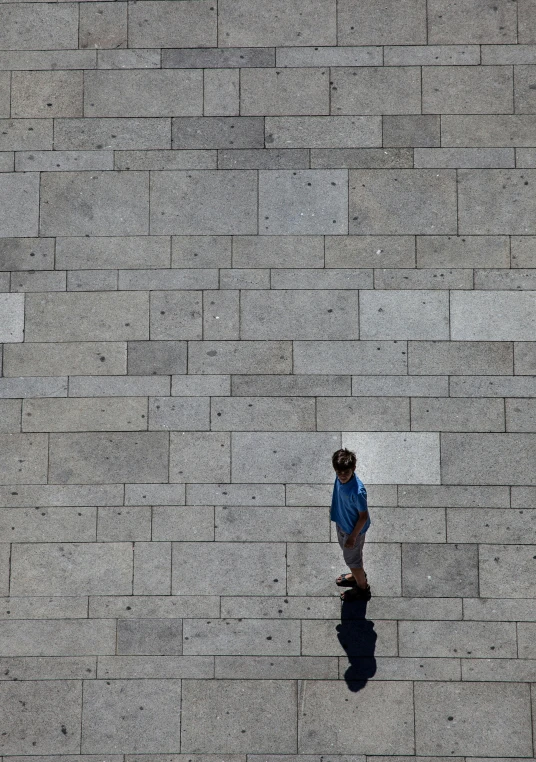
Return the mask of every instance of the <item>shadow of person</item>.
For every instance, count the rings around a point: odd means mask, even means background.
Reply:
[[[356,692],[364,688],[369,678],[376,673],[376,660],[374,656],[377,636],[374,630],[374,622],[366,619],[366,613],[367,601],[347,602],[343,601],[341,608],[341,623],[336,626],[338,640],[348,656],[349,665],[344,675],[349,690]]]

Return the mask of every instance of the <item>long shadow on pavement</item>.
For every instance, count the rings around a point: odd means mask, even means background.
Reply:
[[[349,690],[356,692],[363,688],[376,671],[376,660],[374,656],[377,636],[374,630],[374,622],[366,619],[367,601],[346,602],[341,603],[341,623],[336,628],[339,641],[346,652],[350,663],[344,675]]]

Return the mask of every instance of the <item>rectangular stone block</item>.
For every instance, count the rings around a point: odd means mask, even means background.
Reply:
[[[462,620],[462,598],[435,598],[385,597],[379,598],[375,597],[367,606],[369,615],[372,619],[436,620]]]
[[[440,146],[440,119],[438,115],[413,115],[384,115],[382,120],[383,128],[383,146],[402,146]]]
[[[35,505],[56,506],[123,505],[123,485],[102,484],[97,487],[83,485],[71,486],[44,485],[38,486],[34,485],[20,486],[12,485],[5,487],[0,487],[0,498],[2,505],[17,507],[35,507]]]
[[[218,163],[216,150],[186,150],[182,151],[176,150],[163,149],[159,150],[121,151],[115,153],[115,169],[122,170],[160,170],[201,169],[215,169]]]
[[[0,271],[45,270],[54,268],[54,240],[45,238],[41,239],[33,238],[5,238],[0,240]]]
[[[150,295],[150,328],[151,338],[160,340],[195,339],[202,339],[202,291],[153,291]]]
[[[172,236],[172,267],[183,268],[222,268],[231,266],[231,254],[232,236],[209,236],[202,235],[198,236],[193,235],[191,236]]]
[[[31,342],[44,342],[69,341],[149,339],[149,324],[148,293],[133,293],[125,294],[109,292],[101,293],[59,293],[27,294],[26,299],[26,339]]]
[[[536,375],[536,342],[516,342],[514,345],[514,366],[516,375]]]
[[[15,167],[16,171],[65,171],[88,170],[113,170],[113,153],[105,151],[96,152],[90,151],[35,151],[33,152],[20,152],[16,153]]]
[[[348,447],[358,453],[362,478],[367,482],[375,484],[409,484],[413,483],[426,484],[440,483],[439,442],[439,434],[435,433],[376,432],[366,433],[349,432],[342,435],[342,447]]]
[[[78,45],[78,8],[75,3],[57,4],[27,4],[8,3],[0,8],[0,50],[43,50],[76,49]]]
[[[494,167],[507,168],[516,166],[514,148],[415,148],[415,167],[462,168],[487,168]]]
[[[152,0],[142,0],[129,7],[128,24],[128,43],[130,48],[180,48],[217,47],[217,11],[209,1],[178,3],[167,0],[156,2]]]
[[[40,431],[141,431],[147,429],[147,401],[142,398],[125,398],[110,399],[56,399],[24,400],[22,416],[23,431],[31,432]]]
[[[462,679],[466,681],[485,681],[516,682],[520,683],[532,681],[536,666],[536,660],[520,659],[504,659],[499,662],[489,659],[481,659],[469,660],[461,661],[462,669]]]
[[[67,275],[67,291],[113,291],[117,290],[118,274],[116,270],[78,270],[70,271]]]
[[[306,375],[273,375],[232,376],[232,397],[264,396],[268,397],[273,396],[277,397],[290,395],[307,397],[319,395],[330,396],[346,396],[350,394],[351,380],[349,376],[319,376],[313,377]]]
[[[434,373],[474,375],[491,373],[509,375],[513,373],[513,351],[512,344],[507,342],[427,341],[409,341],[408,346],[408,370],[410,374],[427,375]]]
[[[510,268],[509,238],[505,236],[454,236],[417,236],[416,240],[417,252],[417,267],[501,267]]]
[[[20,272],[12,272],[11,277],[11,292],[21,293],[30,292],[61,291],[66,291],[66,273],[61,271],[38,271],[34,272],[28,271],[22,271]]]
[[[391,268],[389,269],[374,269],[374,288],[381,289],[473,289],[473,269],[399,269]]]
[[[149,183],[147,173],[132,172],[124,173],[105,171],[107,172],[81,173],[77,172],[44,174],[41,183],[41,211],[40,232],[45,235],[109,235],[114,236],[147,234],[149,222]],[[65,198],[71,199],[70,203],[65,207]],[[76,203],[71,202],[76,197]]]
[[[330,114],[329,97],[329,81],[328,70],[324,68],[283,68],[279,69],[267,68],[246,68],[241,72],[240,85],[240,113],[246,116],[319,115],[326,115]]]
[[[497,622],[447,622],[443,621],[411,622],[398,622],[400,656],[471,658],[517,658],[516,628],[515,623]]]
[[[536,431],[536,400],[532,399],[520,399],[518,400],[505,400],[506,410],[506,431],[513,432],[532,432]]]
[[[422,113],[475,114],[513,114],[513,73],[510,66],[489,66],[425,67],[422,73]]]
[[[325,267],[346,268],[354,267],[361,268],[392,267],[411,268],[415,266],[415,236],[325,236],[325,243],[326,250],[325,259]]]
[[[0,432],[5,433],[19,433],[21,430],[21,401],[13,399],[0,399]]]
[[[480,47],[476,45],[451,45],[449,40],[449,45],[400,45],[384,46],[384,64],[391,66],[420,65],[431,65],[438,66],[470,64],[477,66],[480,62]],[[489,61],[486,63],[502,63],[502,61]]]
[[[481,545],[479,553],[479,564],[480,596],[487,597],[533,598],[536,591],[536,573],[534,561],[535,545]]]
[[[158,485],[150,484],[133,484],[129,485],[125,485],[125,505],[154,505],[158,504],[165,505],[184,505],[185,501],[185,489],[183,485],[173,484],[162,484]]]
[[[275,49],[271,47],[213,48],[188,48],[162,49],[162,68],[201,68],[206,69],[257,67],[272,67],[275,63]]]
[[[306,14],[282,0],[277,0],[269,7],[260,0],[249,1],[241,0],[235,1],[223,0],[218,8],[219,32],[219,42],[225,47],[242,46],[255,48],[259,45],[285,46],[294,45],[306,46],[313,45],[323,46],[337,44],[337,25],[335,8],[326,0],[309,0]]]
[[[277,268],[272,270],[270,279],[271,283],[270,287],[274,289],[353,289],[368,289],[373,288],[373,269],[313,269],[309,270],[296,268],[292,269]]]
[[[116,628],[113,620],[37,620],[0,621],[0,645],[4,656],[54,656],[104,654],[111,654],[115,653]]]
[[[172,398],[166,397],[154,397],[149,400],[149,430],[153,431],[160,430],[205,431],[210,430],[210,398],[205,397]]]
[[[170,118],[160,118],[128,118],[56,119],[54,123],[54,149],[59,150],[76,150],[149,149],[171,149]],[[29,145],[24,148],[47,148],[50,146],[37,146]],[[35,120],[36,124],[46,120]],[[45,130],[43,125],[41,131]]]
[[[276,291],[260,290],[244,291],[241,296],[241,337],[245,339],[337,339],[340,335],[340,322],[342,315],[350,321],[346,332],[348,340],[359,338],[358,321],[358,293],[353,291],[337,290],[318,291],[281,289]]]
[[[73,679],[44,681],[34,680],[8,681],[0,683],[0,703],[4,709],[3,713],[3,723],[6,735],[2,739],[2,753],[15,755],[40,754],[44,755],[57,754],[79,754],[81,737],[80,724],[82,709],[82,683]]]
[[[152,510],[152,539],[160,541],[164,540],[177,541],[214,541],[214,506],[181,507],[175,506],[155,506]]]
[[[110,541],[114,542],[129,541],[135,542],[142,541],[149,541],[151,537],[151,507],[137,506],[128,508],[129,507],[114,508],[102,507],[98,509],[97,532],[97,541]]]
[[[262,505],[269,505],[280,506],[285,505],[285,487],[281,484],[232,484],[228,483],[214,484],[190,484],[186,486],[188,505],[205,505],[209,500],[212,504],[227,505],[245,505],[249,506]]]
[[[536,331],[536,292],[514,292],[498,291],[480,292],[474,291],[465,293],[456,292],[451,295],[451,336],[453,340],[472,341],[486,340],[505,341],[529,341],[533,339]]]
[[[478,234],[534,234],[536,230],[533,220],[536,213],[536,206],[530,183],[535,181],[534,170],[474,169],[476,170],[458,170],[459,233]]]
[[[12,172],[14,169],[14,152],[0,152],[0,172]]]
[[[96,67],[97,51],[61,50],[26,50],[18,51],[0,52],[0,70],[14,71],[19,70],[28,70],[32,71],[47,70],[91,69]]]
[[[177,118],[172,119],[172,145],[174,149],[257,148],[264,148],[264,120],[259,117],[239,117],[221,115],[219,116],[212,116]]]
[[[496,7],[481,9],[479,15],[477,9],[481,8],[475,0],[459,5],[450,5],[441,0],[433,0],[428,9],[428,42],[440,44],[450,44],[454,42],[477,43],[517,43],[516,30],[517,21],[515,10],[506,2],[499,2]]]
[[[347,46],[341,47],[333,46],[311,47],[298,47],[287,46],[276,48],[276,66],[281,67],[311,67],[318,66],[322,67],[335,66],[357,66],[382,65],[382,51],[380,46]]]
[[[407,342],[388,341],[374,342],[370,341],[334,341],[293,341],[294,372],[301,374],[334,373],[342,374],[361,373],[367,372],[371,375],[380,374],[407,373]]]
[[[317,397],[317,431],[352,431],[356,429],[363,431],[380,431],[384,430],[393,431],[404,431],[410,429],[409,406],[409,399],[389,397],[342,398]]]
[[[187,346],[185,342],[165,341],[154,341],[135,342],[128,342],[128,373],[132,375],[162,375],[186,372],[186,362]]]
[[[83,596],[59,596],[47,599],[36,596],[7,596],[3,599],[3,603],[10,606],[2,614],[2,619],[83,619],[87,619],[88,605],[88,598]],[[93,669],[95,659],[77,659],[72,662],[82,664],[93,661]],[[54,659],[48,659],[44,658],[44,662],[49,661],[49,670],[53,665]],[[39,676],[36,670],[36,679],[48,679],[43,674]],[[19,660],[22,666],[27,659],[23,658]],[[92,511],[96,509],[85,509]],[[61,660],[56,660],[59,664]],[[68,657],[65,662],[69,661]]]
[[[172,396],[182,396],[186,397],[222,395],[230,396],[231,392],[231,376],[227,375],[213,375],[209,376],[195,375],[178,375],[172,377]]]
[[[253,541],[264,542],[268,541],[323,542],[329,540],[329,519],[326,509],[310,507],[306,508],[270,507],[260,508],[224,507],[215,508],[215,541],[227,541],[244,542]]]
[[[209,542],[190,542],[178,544],[173,543],[172,595],[203,595],[206,591],[206,583],[203,579],[204,570],[217,563],[218,576],[211,581],[211,593],[217,595],[244,595],[254,587],[257,595],[285,595],[285,543],[246,543],[220,542],[216,544]],[[248,575],[241,575],[236,571],[248,568]]]
[[[211,340],[239,340],[239,290],[234,290],[225,292],[214,290],[205,292],[203,296],[203,338]],[[220,271],[220,279],[223,272]]]
[[[133,591],[134,595],[168,595],[171,591],[171,542],[135,542],[134,548]]]
[[[13,119],[0,119],[0,151],[25,150],[29,150],[33,149],[40,150],[52,149],[52,127],[53,123],[52,119],[35,119],[31,120]]]
[[[528,236],[513,236],[511,239],[511,245],[512,251],[511,258],[512,268],[534,268],[536,261],[536,257],[534,251],[534,246],[535,238]]]
[[[375,662],[376,671],[373,677],[378,680],[427,680],[456,681],[461,679],[461,671],[460,662],[456,659],[396,657],[379,657]],[[370,669],[371,658],[362,659],[355,665],[350,663],[349,659],[341,657],[339,661],[340,665],[339,670],[340,678],[344,677],[348,668],[352,671],[349,673],[357,678],[362,674],[365,679]],[[401,762],[402,757],[391,757],[390,760],[397,759]],[[430,762],[432,758],[419,758],[426,759]],[[387,758],[382,759],[387,762]]]
[[[222,616],[232,618],[248,618],[279,619],[283,618],[290,619],[308,618],[313,619],[336,618],[340,612],[340,603],[335,597],[318,597],[304,596],[278,597],[272,596],[261,599],[253,596],[225,596],[221,598]]]
[[[351,683],[347,686],[343,681],[313,681],[300,683],[299,708],[299,740],[298,749],[300,754],[334,754],[353,755],[356,749],[365,754],[412,754],[414,750],[412,683],[404,681],[368,682],[358,695],[362,701],[348,699],[348,688],[354,689]],[[342,712],[348,721],[343,724],[337,720],[337,715]],[[327,705],[332,709],[326,713]],[[382,718],[381,723],[377,722],[378,717]]]
[[[533,65],[516,65],[515,70],[514,101],[515,106],[514,109],[516,113],[523,114],[534,114],[536,107],[536,99],[532,91]]]
[[[202,72],[197,70],[103,70],[86,72],[84,80],[84,115],[94,117],[149,117],[194,116],[202,114]]]
[[[49,71],[31,72],[17,71],[12,73],[12,87],[11,115],[15,118],[66,117],[83,117],[83,97],[84,83],[82,71]]]
[[[69,397],[145,397],[155,395],[169,395],[170,381],[169,376],[162,378],[153,376],[117,376],[113,377],[107,376],[74,376],[69,379]]]
[[[517,626],[519,653],[519,657],[523,659],[536,659],[536,641],[535,637],[536,633],[536,623],[518,623]]]
[[[440,291],[415,289],[410,291],[399,290],[385,291],[363,291],[360,295],[360,339],[390,339],[394,340],[417,339],[449,339],[449,313],[448,294]]]
[[[292,344],[287,341],[228,341],[216,342],[206,341],[200,342],[190,341],[188,347],[188,368],[190,373],[198,374],[229,373],[243,374],[258,373],[290,373],[292,366],[291,350]]]
[[[422,169],[418,170],[350,170],[349,205],[350,233],[363,234],[427,234],[436,233],[456,234],[456,207],[455,174],[454,170],[441,170]]]
[[[298,148],[302,147],[317,148],[349,148],[359,146],[367,148],[382,145],[380,116],[335,116],[329,117],[297,116],[287,117],[267,117],[266,122],[266,142],[270,148]]]
[[[257,230],[257,180],[255,171],[192,171],[191,172],[153,173],[151,180],[151,234],[201,234],[205,235],[238,234],[255,234]],[[178,205],[176,200],[183,196],[188,200]]]
[[[415,714],[416,748],[417,754],[449,754],[473,756],[482,755],[530,755],[530,706],[528,686],[519,684],[431,683],[424,682],[415,684]],[[501,723],[496,722],[497,713],[501,714]]]
[[[11,174],[0,173],[0,237],[12,237],[37,236],[39,231],[39,176],[35,173],[23,174]],[[43,229],[39,232],[44,233]]]
[[[219,619],[209,622],[196,619],[186,619],[184,623],[184,654],[224,655],[228,654],[249,655],[269,655],[284,656],[300,654],[300,631],[301,623],[297,620],[288,620],[284,621],[260,619],[235,620],[231,619]]]
[[[68,381],[67,377],[33,377],[31,378],[4,378],[0,379],[0,398],[10,398],[45,397],[67,397]]]
[[[215,677],[222,679],[228,678],[235,679],[327,679],[332,680],[337,679],[338,669],[337,659],[333,657],[281,656],[216,656],[215,661]]]
[[[213,397],[211,401],[211,429],[215,431],[314,431],[316,427],[315,410],[315,403],[313,399],[302,399],[295,397],[246,397],[239,399],[224,397]]]
[[[534,142],[536,131],[533,120],[530,115],[443,115],[442,120],[442,146],[446,147],[450,146],[469,147],[473,146],[490,147],[513,146],[534,146]]]
[[[144,654],[167,655],[182,654],[182,619],[171,619],[145,619],[117,620],[117,654]]]
[[[181,681],[172,679],[154,680],[148,679],[130,680],[100,680],[88,681],[85,687],[85,696],[81,726],[82,736],[81,751],[86,754],[110,754],[120,747],[125,753],[164,752],[170,748],[178,748],[180,741],[180,721]],[[139,709],[140,705],[144,707],[143,711]]]
[[[82,269],[146,268],[149,263],[153,267],[169,267],[170,261],[170,242],[169,237],[146,236],[134,237],[125,237],[102,237],[88,238],[84,237],[76,238],[58,237],[56,245],[56,266],[61,269],[75,270]]]
[[[365,621],[346,623],[341,626],[340,619],[328,620],[305,620],[302,624],[302,654],[312,656],[340,656],[344,658],[345,652],[352,657],[365,658],[373,655],[380,656],[398,656],[397,633],[397,623],[393,621],[383,621],[374,624],[375,639],[370,638],[371,628],[370,623]],[[337,638],[333,637],[336,632]]]
[[[80,7],[79,34],[79,47],[83,49],[88,48],[127,48],[127,4],[120,2],[113,5],[101,3],[89,5],[85,4]]]
[[[87,679],[96,674],[96,656],[87,656],[85,657],[6,657],[1,663],[3,674],[7,672],[9,676],[6,680],[66,680]]]
[[[261,149],[240,149],[234,150],[222,149],[218,150],[218,166],[222,169],[261,169],[265,170],[286,169],[309,169],[309,149],[273,149],[263,148]]]
[[[476,545],[466,544],[441,544],[408,543],[402,545],[402,583],[404,596],[430,597],[457,596],[474,596],[478,594],[479,586],[478,571],[478,550]]]
[[[505,415],[503,399],[415,399],[411,401],[411,431],[417,431],[505,431]]]
[[[266,289],[270,288],[271,273],[269,269],[257,269],[225,269],[220,270],[220,289],[230,290],[235,289],[237,294],[239,289]]]
[[[13,545],[12,554],[12,575],[11,594],[16,595],[119,595],[132,593],[132,560],[133,554],[132,543],[22,543]]]
[[[191,657],[175,656],[119,656],[108,657],[104,656],[100,659],[98,667],[98,677],[105,679],[138,679],[201,678],[212,678],[214,674],[214,658],[206,656]]]
[[[0,435],[0,478],[2,484],[38,484],[47,482],[47,460],[48,434],[33,434],[5,433]]]
[[[222,482],[230,482],[230,434],[226,432],[197,432],[193,433],[180,431],[170,433],[170,482],[201,483],[212,482],[216,479]],[[198,454],[201,446],[205,454],[201,460]],[[206,466],[207,461],[211,463],[210,470]],[[213,501],[207,500],[204,504],[209,504]]]
[[[534,611],[533,601],[529,599],[509,599],[491,598],[487,599],[477,598],[469,598],[464,600],[464,619],[470,620],[489,621],[536,621],[536,614]]]
[[[120,69],[161,68],[161,49],[140,49],[128,50],[124,49],[108,50],[98,50],[96,68],[101,69]]]
[[[305,236],[234,236],[232,240],[232,266],[236,268],[279,268],[283,267],[304,268],[323,268],[324,264],[323,237],[319,235],[315,236],[303,235]]]
[[[326,233],[343,234],[348,232],[347,210],[348,206],[347,172],[343,170],[283,170],[281,171],[261,171],[259,177],[259,219],[264,221],[259,230],[261,235],[322,234]]]
[[[448,397],[448,378],[441,376],[429,376],[425,378],[398,375],[400,376],[352,376],[352,395],[369,397],[378,396],[387,396],[432,397]]]
[[[475,507],[506,508],[510,507],[509,487],[465,486],[431,486],[421,485],[407,486],[399,486],[398,493],[398,502],[399,506],[434,507]]]
[[[516,166],[519,167],[536,168],[536,161],[535,152],[533,148],[519,148],[516,152]]]
[[[331,113],[336,115],[349,114],[369,115],[374,114],[421,114],[421,79],[418,71],[414,66],[402,67],[371,67],[358,68],[350,67],[337,67],[331,73]]]
[[[5,343],[22,342],[24,339],[24,328],[25,316],[24,312],[25,298],[23,294],[6,294],[0,293],[0,342]]]
[[[532,487],[511,487],[511,507],[516,508],[532,508],[534,500],[536,496],[536,488]]]
[[[355,149],[311,149],[311,168],[325,168],[368,169],[375,168],[379,169],[390,168],[411,168],[413,164],[413,151],[409,148],[366,149],[362,148]]]
[[[534,536],[534,528],[536,524],[536,511],[529,509],[510,510],[506,512],[502,510],[456,509],[447,509],[447,529],[449,542],[469,542],[519,544],[530,543]]]
[[[503,64],[507,65],[524,64],[530,64],[535,62],[536,48],[533,44],[525,44],[519,43],[515,45],[501,45],[497,44],[481,45],[482,64]]]
[[[338,11],[339,34],[338,39],[338,45],[387,45],[391,44],[408,45],[414,44],[418,45],[427,43],[426,20],[426,7],[422,0],[405,0],[401,3],[385,0],[380,7],[370,0],[363,2],[355,2],[355,0],[343,0]]]
[[[219,597],[206,595],[198,596],[117,596],[90,597],[90,612],[92,617],[104,616],[104,618],[115,617],[121,619],[159,618],[214,617],[219,617]]]
[[[236,69],[231,68],[227,69],[211,69],[204,71],[203,96],[203,113],[208,116],[231,116],[238,115],[240,111],[239,94],[240,90],[239,79],[239,73]]]
[[[446,542],[445,514],[444,510],[436,508],[419,508],[375,507],[373,523],[367,533],[367,542]],[[335,527],[332,523],[332,541],[337,542]]]

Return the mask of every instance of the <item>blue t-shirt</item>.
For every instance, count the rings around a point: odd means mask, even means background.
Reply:
[[[349,534],[352,532],[359,518],[359,512],[367,511],[367,493],[364,485],[354,472],[352,478],[344,484],[340,482],[337,476],[334,483],[330,516],[331,520],[337,523],[343,531]],[[359,534],[364,534],[368,529],[371,522],[369,517]]]

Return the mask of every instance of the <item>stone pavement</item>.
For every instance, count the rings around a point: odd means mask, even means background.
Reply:
[[[0,634],[0,756],[7,762],[353,762],[533,759],[536,707],[536,0],[166,0],[33,2],[0,0]],[[358,473],[368,488],[372,524],[365,547],[365,565],[374,596],[368,604],[341,604],[334,578],[345,568],[328,511],[333,480],[331,453],[342,445],[357,451]]]

